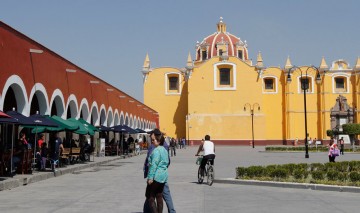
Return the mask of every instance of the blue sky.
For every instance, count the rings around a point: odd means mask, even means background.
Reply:
[[[300,1],[292,0],[254,0],[250,1],[234,0],[223,1],[215,0],[108,0],[104,1],[96,0],[63,0],[59,1],[37,0],[26,1],[2,0],[0,10],[0,20],[9,25],[79,66],[139,100],[143,101],[143,90],[141,70],[146,53],[149,53],[152,67],[168,66],[177,67],[185,67],[188,51],[194,58],[196,41],[200,41],[205,37],[216,31],[216,25],[221,15],[227,25],[227,31],[248,42],[249,55],[255,62],[257,53],[261,51],[266,66],[283,66],[288,55],[291,57],[293,65],[319,65],[322,55],[327,61],[329,66],[333,60],[346,59],[352,67],[360,53],[360,29],[359,25],[360,15],[360,1],[354,0],[304,0]]]

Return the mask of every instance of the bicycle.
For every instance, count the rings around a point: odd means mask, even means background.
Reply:
[[[212,185],[214,180],[215,174],[214,168],[213,165],[213,159],[208,159],[208,160],[205,166],[204,175],[201,175],[201,167],[200,169],[201,162],[203,158],[202,154],[201,156],[199,156],[196,162],[197,165],[199,165],[198,174],[198,183],[201,184],[203,183],[204,179],[204,177],[205,175],[207,178],[207,183],[210,187]]]

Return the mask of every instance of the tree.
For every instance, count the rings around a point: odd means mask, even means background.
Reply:
[[[351,123],[347,124],[342,125],[343,129],[343,133],[346,134],[348,134],[350,137],[352,145],[353,144],[355,136],[360,134],[360,124],[356,124]]]

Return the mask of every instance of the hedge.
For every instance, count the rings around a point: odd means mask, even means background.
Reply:
[[[267,146],[265,147],[265,151],[271,151],[296,152],[304,151],[305,153],[305,146],[303,145],[299,146]],[[328,152],[328,146],[320,145],[317,146],[313,145],[312,146],[308,146],[308,151],[311,152]],[[344,152],[360,152],[360,147],[358,146],[354,146],[354,151],[353,148],[346,147],[344,148]]]
[[[311,183],[318,183],[336,185],[341,185],[360,186],[360,161],[342,161],[344,162],[328,163],[323,164],[321,163],[314,163],[308,164],[304,163],[296,164],[271,165],[265,166],[260,166],[240,167],[236,168],[236,179],[244,179],[267,180],[273,181]]]

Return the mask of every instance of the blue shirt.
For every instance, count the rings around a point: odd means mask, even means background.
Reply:
[[[148,160],[149,164],[149,171],[147,177],[147,179],[152,179],[160,183],[163,183],[167,182],[168,176],[168,172],[167,168],[169,163],[168,151],[162,146],[157,146],[152,152]]]

